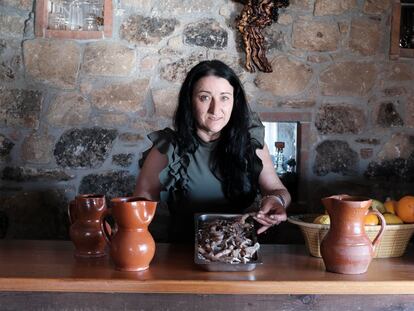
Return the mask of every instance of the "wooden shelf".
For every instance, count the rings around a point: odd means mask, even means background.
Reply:
[[[104,0],[104,23],[102,31],[83,31],[61,30],[54,30],[48,29],[48,11],[47,6],[49,0],[37,0],[36,3],[36,8],[35,15],[36,13],[35,26],[35,37],[51,38],[72,39],[82,40],[93,39],[99,39],[108,38],[112,37],[113,17],[113,13],[112,0]]]
[[[367,273],[358,275],[346,275],[327,272],[321,258],[310,257],[304,245],[262,245],[261,254],[263,264],[257,266],[255,270],[248,272],[207,272],[194,264],[193,245],[157,244],[155,256],[148,270],[140,272],[124,272],[115,270],[109,258],[93,259],[77,259],[73,257],[74,248],[70,241],[33,241],[1,240],[0,245],[0,292],[61,292],[94,293],[170,293],[193,294],[241,294],[246,295],[281,294],[296,294],[300,295],[315,294],[354,294],[358,295],[387,294],[414,294],[414,253],[412,247],[403,257],[384,259],[373,259]]]
[[[390,52],[390,59],[395,60],[402,58],[414,58],[414,49],[402,48],[400,46],[400,40],[401,18],[401,9],[402,5],[400,0],[394,0],[392,7],[392,18],[391,29]]]

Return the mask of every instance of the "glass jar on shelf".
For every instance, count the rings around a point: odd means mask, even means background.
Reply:
[[[83,13],[82,4],[80,1],[76,0],[70,4],[69,30],[70,29],[71,30],[78,31],[83,29]]]
[[[96,17],[94,14],[88,14],[88,15],[85,19],[85,24],[83,29],[86,31],[97,31],[98,29],[98,27]]]
[[[286,173],[285,165],[285,161],[283,153],[283,149],[285,148],[285,143],[283,142],[277,141],[279,142],[275,142],[276,152],[275,161],[276,159],[276,173],[280,176]]]
[[[67,29],[68,19],[69,14],[68,13],[68,6],[67,8],[68,2],[65,0],[56,0],[52,1],[48,1],[48,28],[54,30],[65,30]]]

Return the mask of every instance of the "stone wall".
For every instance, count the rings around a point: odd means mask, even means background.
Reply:
[[[371,195],[383,200],[388,195],[398,197],[410,191],[414,178],[414,60],[389,61],[391,0],[291,0],[291,5],[281,11],[279,21],[265,30],[267,53],[274,73],[248,73],[243,67],[244,55],[234,21],[243,6],[229,0],[182,0],[114,1],[114,23],[113,36],[104,40],[71,40],[35,38],[33,27],[34,16],[32,0],[1,0],[0,6],[0,236],[10,238],[67,238],[66,204],[78,193],[99,192],[109,197],[132,194],[142,152],[150,146],[145,134],[170,125],[180,84],[188,69],[202,59],[220,59],[232,66],[239,75],[245,86],[252,108],[260,113],[305,113],[311,116],[310,131],[302,134],[309,148],[308,161],[302,164],[302,188],[309,212],[320,209],[319,198],[324,195],[343,192]],[[159,219],[165,217],[165,210],[159,209]]]

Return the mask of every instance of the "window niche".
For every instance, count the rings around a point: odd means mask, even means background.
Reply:
[[[298,126],[298,122],[263,122],[265,129],[265,142],[269,149],[273,164],[273,166],[277,174],[290,193],[293,201],[297,201],[298,181],[298,172],[296,172],[298,160],[298,143],[297,145]]]
[[[259,116],[265,126],[266,132],[266,124],[280,124],[280,130],[277,136],[277,141],[285,141],[284,153],[285,159],[289,160],[291,156],[295,157],[296,165],[294,169],[294,175],[293,182],[287,182],[284,176],[280,178],[292,195],[292,203],[289,208],[289,213],[294,214],[304,213],[306,211],[307,203],[309,200],[308,180],[309,176],[308,168],[310,155],[309,154],[312,141],[311,132],[311,125],[312,117],[310,112],[259,112]],[[265,142],[270,148],[275,146],[275,138],[265,134]]]
[[[414,58],[414,0],[394,0],[393,4],[392,13],[391,37],[390,50],[390,59],[397,59],[401,57],[406,58]]]
[[[112,0],[36,0],[35,23],[35,35],[38,37],[53,38],[76,39],[100,39],[112,36],[112,24],[113,16]]]

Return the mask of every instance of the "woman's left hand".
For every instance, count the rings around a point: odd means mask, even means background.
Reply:
[[[263,225],[257,232],[259,234],[263,233],[271,227],[280,223],[287,220],[287,216],[285,208],[280,201],[274,197],[270,196],[264,199],[263,198],[260,209],[257,214],[253,217],[257,222]]]

